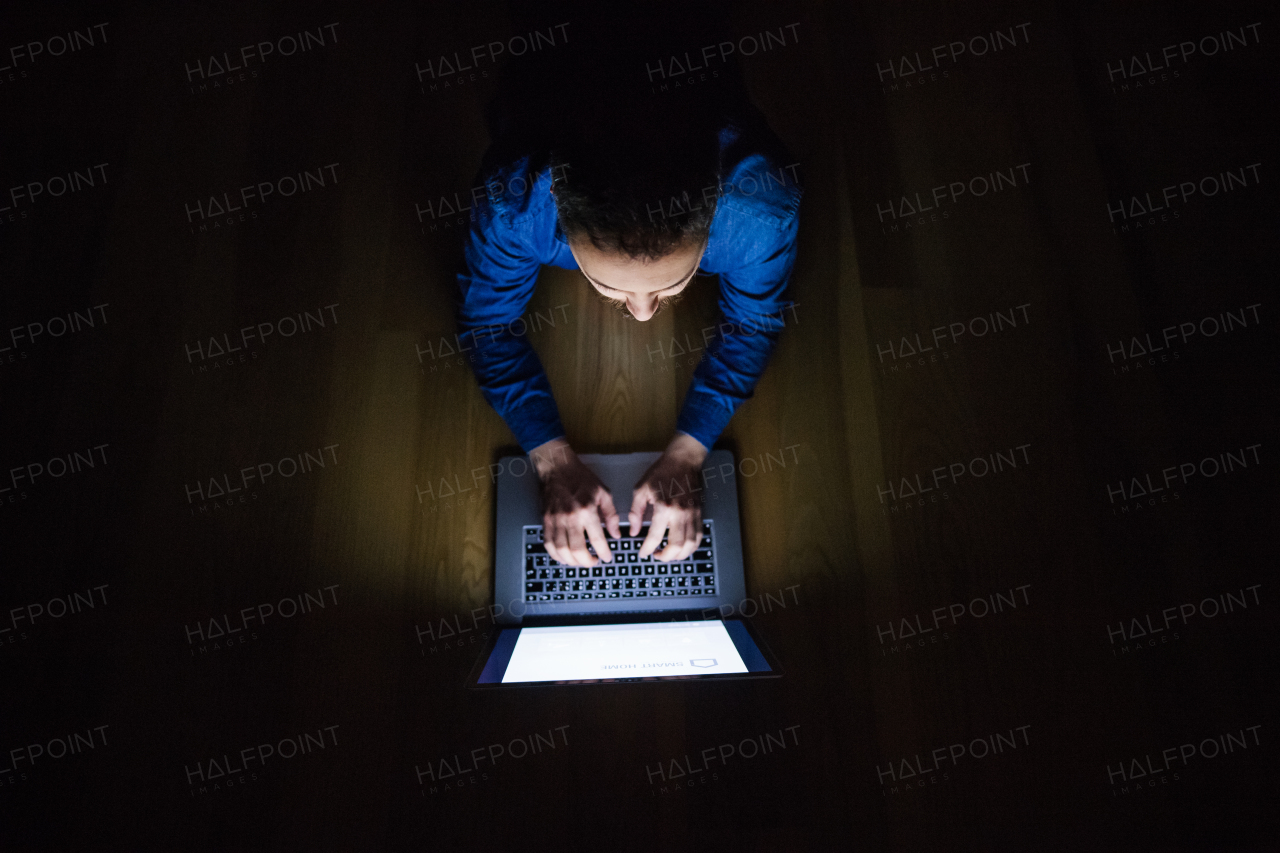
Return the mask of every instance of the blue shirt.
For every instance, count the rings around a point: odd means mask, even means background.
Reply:
[[[700,270],[719,275],[722,321],[706,346],[678,419],[677,427],[710,449],[737,409],[752,393],[774,348],[792,304],[786,294],[795,257],[801,189],[796,166],[767,128],[750,130],[732,124],[720,130],[722,184]],[[548,380],[519,320],[533,292],[541,264],[570,269],[579,268],[557,223],[550,165],[535,169],[532,155],[520,155],[483,172],[485,191],[474,203],[465,249],[466,271],[459,274],[459,345],[471,351],[471,362],[485,398],[505,420],[525,452],[565,434]],[[705,203],[701,198],[690,198],[690,206]],[[649,215],[670,213],[657,206]]]

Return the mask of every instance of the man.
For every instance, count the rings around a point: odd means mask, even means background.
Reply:
[[[612,559],[605,535],[621,536],[619,515],[609,492],[568,446],[546,374],[527,339],[509,332],[509,324],[524,312],[542,263],[581,271],[583,283],[634,320],[645,322],[693,286],[698,270],[719,275],[722,322],[696,370],[671,442],[635,488],[628,518],[631,535],[637,535],[648,511],[653,517],[639,555],[669,561],[687,558],[701,541],[700,505],[689,489],[671,489],[671,483],[697,483],[703,460],[739,405],[750,397],[783,327],[787,287],[795,256],[801,190],[795,164],[755,110],[738,108],[735,116],[703,109],[680,109],[678,100],[661,98],[613,103],[570,121],[543,151],[527,144],[493,146],[480,173],[488,192],[475,203],[466,248],[466,272],[459,274],[461,336],[473,338],[473,367],[483,392],[528,453],[541,484],[546,552],[566,565],[589,566]]]

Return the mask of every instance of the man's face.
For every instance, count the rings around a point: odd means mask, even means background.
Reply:
[[[684,245],[664,257],[656,259],[636,259],[599,250],[588,240],[570,240],[570,247],[583,274],[602,297],[615,304],[631,317],[640,321],[647,321],[655,315],[662,304],[680,295],[692,282],[706,245],[705,240]]]

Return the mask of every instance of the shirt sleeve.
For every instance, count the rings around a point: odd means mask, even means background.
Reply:
[[[794,213],[776,227],[753,229],[753,238],[745,248],[742,267],[720,273],[721,293],[719,303],[723,318],[697,367],[677,423],[677,429],[691,436],[710,449],[723,431],[739,406],[751,397],[774,349],[787,318],[794,317],[794,305],[788,298],[788,285],[795,259],[799,212]]]
[[[470,348],[469,359],[484,397],[508,425],[525,453],[565,434],[545,371],[527,338],[524,323],[516,323],[531,298],[541,265],[516,227],[504,219],[486,197],[473,206],[473,219],[465,247],[466,271],[458,274],[458,319],[460,347]]]

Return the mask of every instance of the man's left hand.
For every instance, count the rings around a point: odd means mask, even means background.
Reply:
[[[638,554],[642,558],[652,554],[662,562],[685,559],[696,550],[701,539],[701,466],[708,453],[707,448],[690,436],[679,432],[672,440],[662,455],[645,473],[635,487],[633,502],[629,515],[630,536],[638,535],[646,510],[652,505],[652,515],[649,532]],[[667,545],[655,553],[663,537],[667,533]]]

